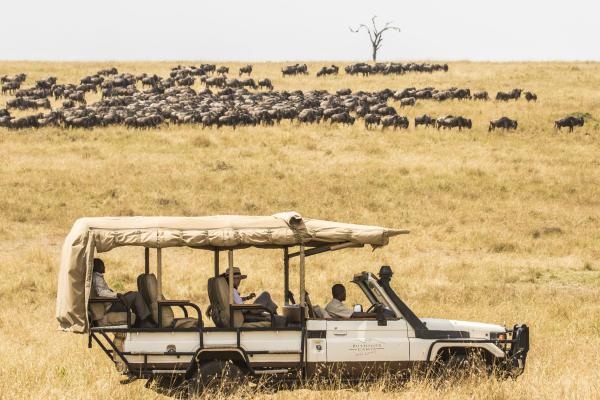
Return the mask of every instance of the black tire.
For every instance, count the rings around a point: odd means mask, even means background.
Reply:
[[[188,392],[189,396],[196,396],[206,392],[216,391],[226,393],[230,393],[244,385],[247,377],[246,371],[231,361],[227,360],[211,360],[201,363],[195,372],[188,382]]]

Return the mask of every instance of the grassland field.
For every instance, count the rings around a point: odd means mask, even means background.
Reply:
[[[477,376],[458,382],[441,383],[417,379],[401,385],[385,381],[351,387],[307,387],[292,391],[249,391],[244,397],[272,399],[410,399],[600,399],[600,63],[493,63],[451,62],[449,73],[360,77],[340,76],[317,78],[314,74],[323,63],[309,63],[310,76],[282,77],[279,69],[286,63],[254,63],[253,78],[271,78],[276,90],[348,89],[357,90],[400,89],[411,86],[462,87],[494,93],[517,87],[537,93],[538,102],[418,101],[415,107],[400,110],[412,120],[409,130],[366,130],[361,122],[349,127],[325,124],[307,126],[285,123],[271,127],[211,128],[173,126],[143,131],[117,127],[89,130],[44,129],[0,132],[0,399],[163,399],[169,396],[139,381],[123,386],[111,362],[98,348],[86,350],[87,336],[58,332],[54,312],[60,247],[74,220],[81,216],[156,215],[270,214],[291,209],[309,217],[411,229],[411,234],[391,240],[389,247],[375,250],[353,249],[311,257],[307,262],[307,287],[315,304],[327,303],[331,284],[349,281],[354,273],[388,264],[395,268],[394,287],[418,315],[504,324],[529,323],[532,345],[525,374],[514,381]],[[210,254],[188,249],[164,250],[164,291],[170,298],[185,298],[207,307],[206,280],[213,269]],[[120,72],[165,74],[178,62],[86,63],[0,62],[0,75],[27,72],[26,87],[36,80],[56,75],[60,83],[74,82],[102,68],[116,66]],[[249,275],[241,291],[271,290],[277,302],[282,303],[281,255],[275,251],[249,250],[236,253],[236,263]],[[104,255],[108,281],[116,290],[134,290],[136,276],[143,271],[143,251],[138,249],[118,249]],[[425,113],[437,116],[452,114],[473,118],[473,130],[460,132],[412,127],[413,117]],[[553,120],[578,112],[586,116],[586,125],[572,133],[554,131]],[[517,132],[488,134],[488,121],[505,115],[518,120]],[[356,289],[349,287],[349,303],[364,302]],[[218,63],[237,69],[241,63]]]

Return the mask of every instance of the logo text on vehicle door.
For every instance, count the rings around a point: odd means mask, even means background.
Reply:
[[[385,348],[383,343],[378,341],[372,341],[367,339],[360,343],[356,343],[352,344],[349,350],[353,352],[357,357],[361,357],[368,356],[375,354],[379,350],[384,350]]]

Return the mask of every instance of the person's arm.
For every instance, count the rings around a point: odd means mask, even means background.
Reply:
[[[254,293],[250,293],[249,295],[242,297],[241,298],[243,302],[244,300],[244,302],[252,299],[256,297],[256,294]]]
[[[102,276],[97,275],[93,277],[93,282],[96,293],[99,297],[115,298],[117,297],[117,293],[112,290],[108,285]]]

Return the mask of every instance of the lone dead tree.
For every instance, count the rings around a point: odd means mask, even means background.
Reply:
[[[372,45],[372,59],[375,63],[377,59],[377,51],[381,48],[382,44],[383,37],[383,33],[390,30],[394,30],[400,32],[400,28],[392,25],[393,21],[386,22],[384,26],[380,29],[376,26],[375,18],[376,20],[377,16],[373,16],[371,20],[372,24],[372,28],[371,28],[364,24],[359,25],[356,29],[349,28],[352,33],[357,33],[364,28],[368,34]]]

